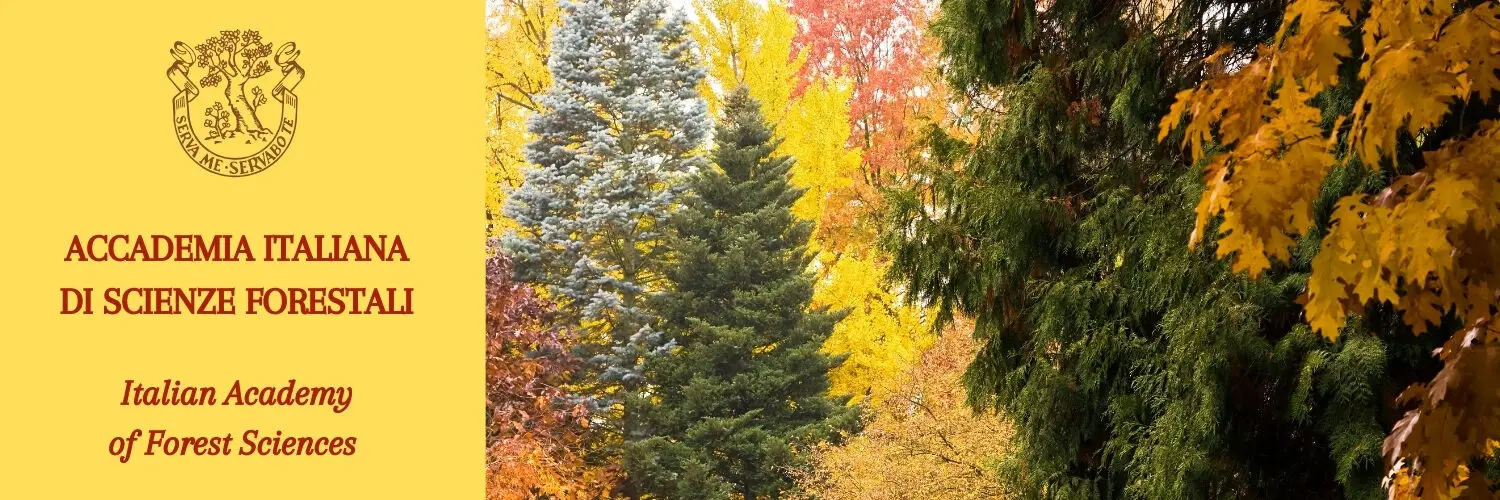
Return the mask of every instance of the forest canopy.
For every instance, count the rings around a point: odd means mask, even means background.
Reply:
[[[919,0],[833,2],[821,0],[492,0],[487,103],[492,115],[488,230],[497,240],[490,315],[516,298],[529,307],[509,339],[492,335],[492,365],[544,359],[533,373],[491,379],[491,394],[547,394],[505,404],[550,416],[532,423],[512,412],[492,416],[490,485],[493,498],[919,498],[937,496],[1052,498],[1481,498],[1500,492],[1500,325],[1500,101],[1500,5],[1493,1]],[[537,482],[500,480],[523,471]]]

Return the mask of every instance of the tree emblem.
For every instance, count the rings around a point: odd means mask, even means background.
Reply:
[[[177,41],[170,52],[176,61],[168,68],[167,77],[179,90],[174,99],[174,125],[179,143],[187,154],[205,170],[228,176],[245,176],[265,170],[285,153],[295,131],[298,99],[293,90],[306,74],[296,60],[301,53],[293,42],[282,43],[277,49],[256,30],[225,30],[195,45]]]

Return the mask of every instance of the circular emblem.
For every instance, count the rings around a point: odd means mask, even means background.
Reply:
[[[293,91],[306,74],[297,61],[300,52],[294,42],[283,43],[273,51],[273,45],[254,30],[226,30],[195,45],[177,41],[170,52],[175,60],[167,71],[168,78],[178,90],[173,100],[173,124],[177,141],[188,156],[203,169],[222,176],[241,177],[265,171],[285,154],[292,141],[297,123],[298,97]]]

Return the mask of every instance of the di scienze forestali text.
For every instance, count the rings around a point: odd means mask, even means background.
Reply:
[[[190,287],[137,287],[61,288],[61,314],[141,315],[145,314],[192,315],[234,314],[309,315],[413,315],[413,288],[391,287]],[[147,235],[98,234],[73,236],[64,258],[64,262],[245,262],[406,262],[410,260],[401,235],[334,235],[270,234],[254,237],[243,235]]]

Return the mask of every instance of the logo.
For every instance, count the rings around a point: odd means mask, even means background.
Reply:
[[[222,176],[241,177],[262,172],[278,161],[290,147],[297,125],[298,97],[293,91],[306,74],[296,60],[300,52],[293,42],[282,43],[273,53],[271,43],[254,30],[227,30],[194,46],[178,41],[170,51],[175,61],[167,70],[167,76],[177,89],[173,102],[174,129],[179,143],[186,154],[203,169]]]

